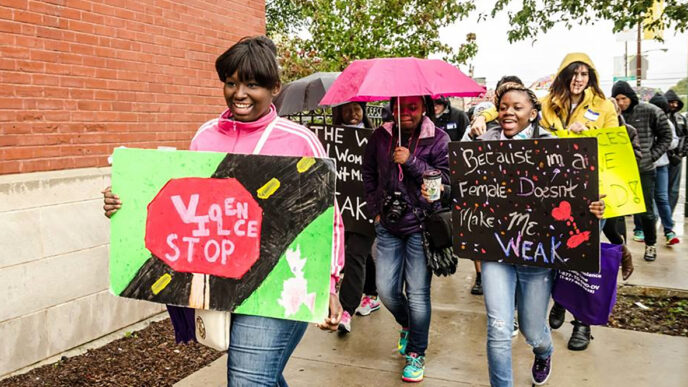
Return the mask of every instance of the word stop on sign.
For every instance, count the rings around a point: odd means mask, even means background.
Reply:
[[[208,274],[223,277],[239,279],[250,269],[260,256],[260,239],[263,211],[253,197],[238,180],[231,178],[224,179],[206,178],[183,178],[170,180],[160,191],[148,206],[145,241],[146,247],[153,255],[162,260],[176,271]]]

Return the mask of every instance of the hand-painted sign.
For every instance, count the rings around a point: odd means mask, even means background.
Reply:
[[[592,272],[599,271],[599,222],[588,210],[589,203],[598,199],[597,146],[595,138],[562,139],[462,142],[453,142],[449,144],[453,204],[452,213],[455,252],[460,257],[480,260]]]
[[[328,159],[227,154],[223,153],[129,149],[116,149],[114,156],[112,177],[113,191],[119,195],[124,205],[111,219],[110,274],[111,291],[117,295],[169,304],[320,323],[326,317],[329,303],[329,286],[331,269],[335,174],[334,163]]]
[[[336,160],[337,170],[337,199],[346,230],[374,236],[373,219],[368,219],[364,213],[366,203],[362,172],[362,164],[363,156],[368,140],[373,131],[372,129],[311,124],[310,129],[314,131],[325,148],[328,156]]]
[[[146,226],[146,248],[178,272],[202,273],[223,277],[240,279],[258,259],[260,254],[260,234],[263,212],[249,192],[235,179],[182,178],[170,180],[160,191],[149,205]]]
[[[587,130],[577,134],[567,131],[556,131],[557,137],[564,138],[596,137],[598,142],[600,193],[608,195],[605,199],[606,205],[605,218],[615,217],[645,212],[645,206],[638,167],[632,145],[625,127],[614,127],[601,129]]]

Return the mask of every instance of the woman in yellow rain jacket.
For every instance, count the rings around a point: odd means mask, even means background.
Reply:
[[[590,58],[585,53],[570,53],[563,59],[549,93],[540,100],[542,106],[540,126],[552,132],[559,130],[570,130],[577,132],[587,129],[596,129],[610,127],[615,127],[619,125],[616,112],[611,102],[607,100],[599,86],[599,76]],[[496,109],[488,109],[477,116],[472,126],[484,132],[485,124],[498,116]]]

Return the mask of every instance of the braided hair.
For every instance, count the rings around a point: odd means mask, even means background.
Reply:
[[[538,118],[542,107],[540,101],[532,90],[526,87],[522,84],[517,83],[513,82],[504,83],[496,90],[494,98],[494,103],[498,111],[502,99],[505,94],[512,91],[516,91],[524,93],[528,96],[528,99],[532,106],[538,113]],[[539,120],[537,117],[531,121],[531,125],[536,129],[538,128],[539,124]]]

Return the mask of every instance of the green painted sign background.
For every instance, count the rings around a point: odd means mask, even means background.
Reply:
[[[210,177],[228,154],[211,152],[145,150],[139,149],[117,148],[113,157],[112,180],[112,191],[122,199],[122,208],[111,218],[110,271],[110,287],[113,294],[119,295],[129,284],[142,266],[152,257],[144,242],[148,204],[170,179],[186,177]],[[234,310],[239,313],[314,322],[320,322],[327,316],[328,306],[334,208],[330,206],[304,229],[293,241],[272,270],[258,288]],[[303,283],[298,280],[299,275],[308,283],[303,294],[314,304],[311,310],[303,304],[295,311],[287,312],[284,290],[286,284],[297,286]],[[305,263],[302,272],[292,270],[286,256],[298,252]],[[177,305],[189,305],[181,300]]]

